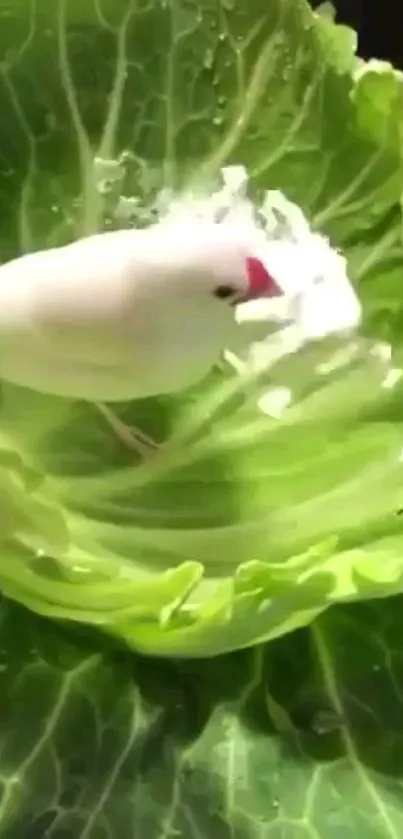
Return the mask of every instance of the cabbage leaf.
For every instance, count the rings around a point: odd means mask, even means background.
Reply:
[[[371,350],[373,340],[382,340],[392,352],[392,370],[399,374],[402,252],[401,233],[401,75],[386,63],[357,61],[352,33],[313,13],[303,0],[253,0],[249,3],[142,0],[135,2],[26,2],[10,6],[0,3],[1,75],[0,191],[4,207],[0,227],[0,252],[3,260],[30,249],[61,243],[72,237],[123,223],[145,223],[154,216],[160,192],[213,182],[222,166],[240,163],[247,168],[255,192],[276,188],[301,207],[311,224],[347,256],[350,275],[364,304],[364,352],[323,381],[316,371],[331,352],[326,341],[290,356],[278,370],[279,383],[291,384],[294,395],[290,410],[277,420],[259,412],[255,394],[217,369],[205,383],[184,395],[117,406],[120,421],[138,428],[161,445],[154,462],[139,462],[93,405],[73,403],[2,384],[0,417],[1,535],[0,587],[7,596],[44,615],[98,626],[137,649],[159,655],[210,656],[284,634],[307,623],[333,603],[396,593],[402,590],[401,382],[386,388],[384,364]]]
[[[94,639],[79,637],[10,603],[1,606],[1,787],[0,828],[3,839],[48,837],[54,839],[158,839],[162,836],[184,839],[298,839],[340,839],[396,839],[401,835],[403,820],[401,719],[403,667],[401,622],[402,596],[391,599],[386,610],[380,602],[334,607],[312,625],[264,646],[204,661],[160,662],[107,647],[98,634]]]

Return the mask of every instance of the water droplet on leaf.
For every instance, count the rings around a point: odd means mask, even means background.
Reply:
[[[312,721],[312,728],[314,732],[320,735],[329,734],[340,729],[343,725],[343,721],[339,715],[332,709],[322,709],[316,713]]]
[[[208,49],[205,54],[203,63],[205,68],[207,69],[211,69],[213,65],[214,56],[213,51],[212,49]]]

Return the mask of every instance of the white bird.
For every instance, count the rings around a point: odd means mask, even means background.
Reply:
[[[143,230],[123,230],[96,234],[63,246],[21,256],[0,267],[0,377],[11,383],[45,393],[98,403],[131,400],[180,391],[200,381],[220,359],[236,329],[235,304],[260,296],[277,296],[282,292],[256,254],[250,229],[243,234],[239,226],[192,220],[191,222],[162,222]]]

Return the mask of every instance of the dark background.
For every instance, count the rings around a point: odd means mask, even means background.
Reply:
[[[403,0],[334,0],[333,4],[336,8],[338,21],[352,26],[359,33],[359,54],[364,58],[374,57],[391,61],[394,65],[403,69]],[[312,0],[313,7],[320,4]]]

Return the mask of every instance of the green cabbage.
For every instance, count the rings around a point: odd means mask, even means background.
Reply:
[[[402,505],[400,341],[401,301],[398,284],[402,268],[401,217],[401,126],[402,76],[386,63],[357,61],[351,32],[335,25],[326,14],[314,16],[303,0],[263,2],[210,4],[187,2],[57,3],[14,7],[2,19],[1,36],[8,45],[2,66],[0,98],[2,119],[0,188],[6,212],[0,226],[0,247],[3,260],[28,249],[62,243],[73,236],[128,223],[146,224],[176,196],[217,182],[222,167],[241,163],[250,175],[252,195],[258,204],[266,190],[278,190],[347,258],[349,275],[363,304],[364,320],[357,338],[327,337],[281,353],[263,381],[250,373],[250,344],[234,350],[247,376],[219,368],[203,385],[181,396],[118,406],[115,420],[137,428],[160,444],[156,458],[141,463],[95,406],[55,399],[3,384],[1,390],[0,437],[1,497],[0,588],[6,596],[45,616],[96,626],[135,649],[158,655],[209,656],[280,636],[311,621],[333,603],[395,594],[402,590]],[[283,412],[267,415],[267,397],[292,392],[292,404]]]
[[[0,1],[1,259],[110,225],[147,222],[185,188],[216,183],[223,166],[241,163],[249,174],[257,204],[266,190],[279,190],[348,261],[348,274],[360,295],[364,318],[358,334],[329,336],[290,351],[289,335],[263,318],[242,323],[240,346],[230,348],[229,364],[185,397],[124,405],[109,420],[94,406],[71,403],[2,384],[0,394],[0,836],[5,839],[385,839],[400,839],[403,825],[402,766],[403,600],[401,323],[402,80],[390,65],[356,59],[354,33],[334,23],[327,2],[315,17],[302,0],[213,0],[53,0]],[[142,464],[122,442],[117,418],[164,444],[155,463]],[[129,647],[163,656],[146,658]],[[218,652],[252,645],[224,656]]]

